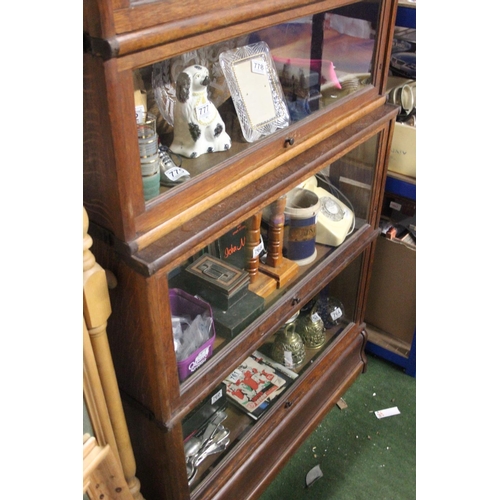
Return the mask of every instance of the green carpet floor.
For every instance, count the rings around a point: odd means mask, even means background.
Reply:
[[[304,499],[325,500],[411,500],[416,498],[416,379],[405,374],[403,370],[381,359],[368,354],[368,368],[366,373],[360,375],[342,398],[348,406],[342,410],[336,405],[298,450],[259,500],[300,500]],[[323,476],[306,488],[306,474],[318,464]],[[378,419],[374,412],[396,406],[401,411],[399,415]]]

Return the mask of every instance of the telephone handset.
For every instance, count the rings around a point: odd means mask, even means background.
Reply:
[[[314,175],[299,186],[299,187],[313,191],[318,197],[320,201],[320,206],[317,217],[316,228],[316,242],[322,244],[333,246],[339,246],[345,239],[353,225],[354,215],[351,209],[325,189],[318,186],[316,177]]]

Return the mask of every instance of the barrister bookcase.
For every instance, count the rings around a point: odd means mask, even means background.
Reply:
[[[117,284],[110,292],[112,308],[107,331],[144,499],[257,499],[282,466],[366,367],[364,315],[393,128],[398,109],[386,104],[385,92],[396,7],[394,0],[343,1],[235,0],[228,4],[170,1],[84,0],[84,205],[89,216],[94,255],[100,264],[115,275]],[[238,225],[264,224],[262,216],[270,206],[317,173],[349,197],[356,218],[346,239],[336,247],[317,243],[315,257],[287,281],[264,293],[264,308],[234,337],[216,335],[212,356],[184,381],[179,380],[174,347],[169,290],[178,286],[179,272],[201,255],[213,252],[221,238]],[[278,328],[319,295],[338,297],[344,308],[341,321],[326,331],[326,341],[320,349],[306,349],[306,359],[293,369],[298,375],[261,419],[255,420],[229,403],[224,424],[231,431],[228,449],[204,460],[193,482],[188,483],[184,446],[183,422],[255,349],[268,354]],[[192,63],[208,67],[211,77],[210,98],[215,102],[231,139],[231,149],[180,160],[190,179],[176,186],[161,186],[157,195],[145,200],[137,135],[136,111],[139,103],[156,116],[160,142],[169,147],[173,137],[172,110],[175,103],[176,73]],[[267,43],[290,117],[288,124],[252,142],[244,140],[234,101],[220,68],[219,54],[259,42]],[[284,78],[284,63],[294,76],[293,85]]]

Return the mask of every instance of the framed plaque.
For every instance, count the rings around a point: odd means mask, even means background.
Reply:
[[[264,41],[220,53],[219,59],[239,120],[244,138],[249,142],[253,142],[276,131],[289,125],[290,117],[282,89],[268,45]]]

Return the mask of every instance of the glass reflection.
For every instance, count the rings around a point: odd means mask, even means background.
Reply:
[[[236,112],[231,93],[220,63],[221,54],[261,43],[268,45],[274,67],[269,68],[282,88],[291,123],[296,123],[356,93],[372,82],[372,69],[376,40],[380,0],[356,3],[330,11],[298,19],[186,53],[134,71],[136,116],[148,112],[157,116],[157,132],[159,137],[161,193],[190,180],[206,170],[230,159],[252,146],[243,136],[240,118]],[[225,129],[231,142],[229,149],[211,148],[209,140],[207,153],[191,158],[189,153],[184,155],[178,147],[175,154],[169,149],[174,141],[174,110],[179,99],[179,76],[189,67],[199,65],[208,70],[209,76],[203,83],[206,97],[199,97],[193,105],[195,120],[185,118],[191,135],[205,133],[200,124],[213,121],[212,132]],[[218,114],[207,116],[209,103],[213,104]],[[246,102],[251,104],[251,95]],[[219,119],[221,127],[216,126]]]

